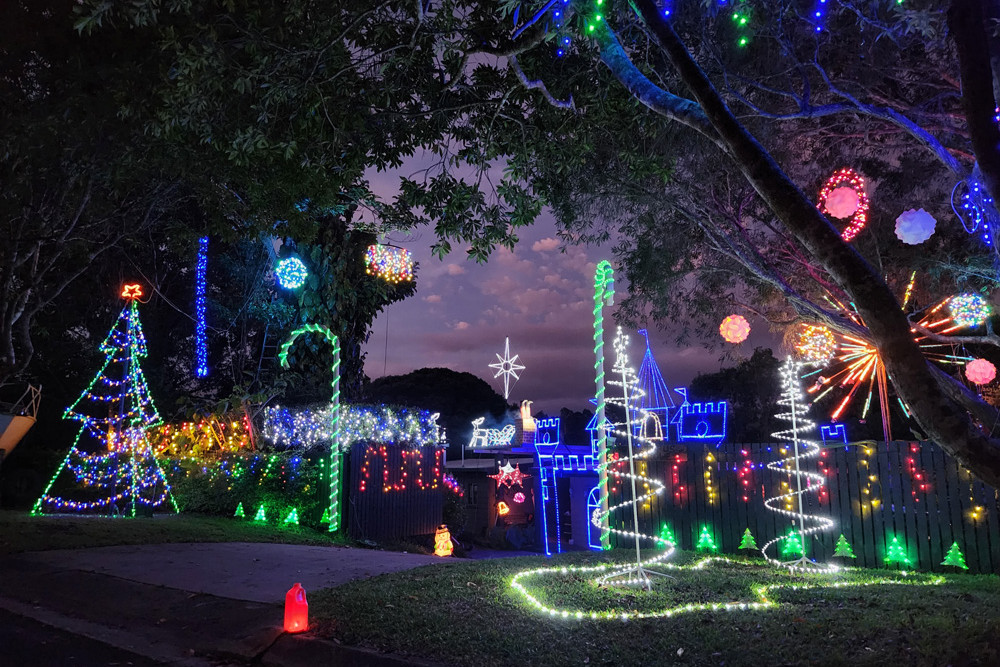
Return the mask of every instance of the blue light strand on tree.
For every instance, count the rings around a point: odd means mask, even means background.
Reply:
[[[195,294],[195,317],[196,321],[195,338],[195,346],[196,376],[202,378],[208,376],[207,349],[206,302],[205,304],[208,243],[209,239],[205,236],[199,239],[199,248],[196,269]]]

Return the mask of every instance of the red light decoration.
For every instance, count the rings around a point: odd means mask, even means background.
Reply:
[[[751,329],[747,320],[742,315],[734,314],[726,317],[721,323],[719,328],[720,334],[727,342],[735,344],[743,342],[748,336]]]
[[[911,443],[909,448],[911,456],[906,457],[905,462],[905,467],[911,478],[911,495],[915,502],[921,502],[917,492],[926,493],[930,488],[926,471],[918,466],[916,462],[916,457],[920,451],[920,445],[916,443]]]
[[[967,363],[965,371],[966,377],[975,384],[980,385],[986,384],[994,380],[996,376],[996,368],[990,361],[983,359],[975,359]]]
[[[121,297],[128,299],[137,299],[143,296],[141,284],[125,284],[121,293]]]
[[[368,491],[375,462],[381,460],[382,489],[384,493],[405,491],[410,484],[420,490],[433,490],[443,486],[444,450],[435,448],[433,464],[429,468],[423,457],[423,452],[419,448],[399,450],[399,466],[394,468],[390,461],[390,447],[386,445],[368,445],[365,450],[361,465],[361,474],[358,484],[359,492]],[[425,472],[430,472],[430,480],[425,479]]]
[[[308,628],[308,605],[305,592],[300,583],[295,583],[291,589],[286,593],[284,616],[284,631],[291,633],[305,632]]]
[[[835,217],[847,217],[838,215],[847,211],[851,207],[843,206],[844,202],[837,200],[846,198],[839,193],[830,201],[831,194],[836,190],[846,186],[854,191],[857,196],[857,205],[850,218],[847,226],[840,234],[845,243],[850,241],[866,226],[869,207],[869,200],[865,190],[865,182],[863,177],[852,169],[845,167],[835,172],[826,182],[819,192],[817,207],[822,213]]]
[[[519,464],[513,467],[508,463],[498,469],[498,473],[494,475],[488,475],[488,477],[495,479],[498,489],[502,484],[511,487],[514,485],[523,486],[523,480],[531,477],[522,473],[519,468]]]

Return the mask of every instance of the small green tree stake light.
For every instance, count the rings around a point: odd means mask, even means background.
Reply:
[[[739,550],[750,550],[755,551],[759,549],[749,528],[746,528],[742,536],[741,541],[738,547]]]
[[[944,560],[941,564],[958,568],[965,570],[969,570],[965,561],[965,559],[957,543],[958,542],[953,542]]]
[[[908,557],[906,551],[905,546],[899,542],[898,537],[894,536],[888,547],[885,559],[885,564],[897,564],[909,566],[913,564]]]
[[[245,518],[245,513],[244,508],[241,501],[237,507],[234,513],[234,517],[239,518]]]
[[[855,559],[856,557],[851,546],[843,534],[840,534],[835,545],[834,557],[847,558]]]
[[[297,510],[297,508],[292,508],[288,515],[287,515],[283,521],[283,525],[292,525],[299,526],[299,520]]]
[[[666,548],[668,544],[677,546],[677,541],[673,532],[669,524],[664,523],[661,528],[659,535],[659,546],[662,548]]]
[[[805,553],[804,540],[799,532],[792,528],[787,536],[782,539],[781,555],[786,558],[793,556],[804,557]]]
[[[265,507],[263,502],[259,507],[253,519],[254,522],[266,523],[266,516]]]
[[[718,551],[718,547],[709,529],[708,525],[703,525],[698,541],[696,545],[696,550],[703,551]]]

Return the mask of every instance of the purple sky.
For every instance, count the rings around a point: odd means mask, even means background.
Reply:
[[[588,400],[594,394],[593,359],[593,286],[595,265],[602,259],[612,259],[609,248],[570,246],[561,252],[553,217],[545,212],[537,224],[521,231],[515,251],[497,250],[486,264],[476,264],[458,246],[442,262],[429,253],[435,236],[430,228],[414,235],[390,234],[389,242],[409,249],[419,264],[416,295],[392,305],[375,320],[367,346],[366,372],[370,378],[403,374],[425,367],[444,367],[473,374],[487,381],[502,395],[504,378],[493,378],[495,370],[488,368],[504,352],[504,338],[509,336],[511,352],[525,368],[511,389],[509,401],[533,400],[533,409],[555,414],[562,407],[578,410],[590,407]],[[666,333],[650,330],[652,352],[669,387],[684,386],[699,373],[719,370],[719,351],[708,351],[701,347],[677,348]],[[771,345],[765,322],[751,319],[752,334],[738,350],[748,357],[756,345]],[[369,174],[373,187],[389,196],[394,189],[395,175]],[[642,337],[630,330],[630,358],[637,369],[644,352]],[[614,324],[605,310],[606,355],[612,363]],[[615,281],[619,295],[628,287],[621,279]],[[705,334],[718,337],[717,328]]]

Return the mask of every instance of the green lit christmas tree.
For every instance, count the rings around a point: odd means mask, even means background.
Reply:
[[[910,565],[912,564],[906,553],[905,546],[899,542],[898,537],[894,536],[888,547],[885,558],[885,564],[891,564]]]
[[[856,557],[850,544],[846,539],[844,535],[840,534],[835,545],[835,551],[833,555],[834,557],[849,558],[854,559]]]
[[[140,507],[150,511],[164,506],[178,511],[165,476],[157,463],[148,434],[148,430],[161,424],[162,420],[153,402],[140,362],[147,356],[147,347],[138,312],[138,299],[142,294],[140,285],[126,285],[122,295],[128,302],[99,348],[105,356],[104,364],[89,385],[63,414],[63,418],[80,422],[80,428],[68,453],[33,508],[32,514],[69,511],[135,517]]]
[[[963,555],[959,547],[957,542],[953,542],[944,560],[941,564],[967,570],[968,568]]]
[[[793,529],[789,530],[789,534],[782,538],[781,555],[786,558],[793,556],[797,556],[801,557],[805,555],[804,540],[797,530]]]
[[[299,525],[298,513],[296,508],[292,508],[288,515],[287,515],[283,521],[283,525]]]
[[[234,517],[241,518],[245,518],[245,512],[241,501],[237,507],[234,513]]]
[[[659,546],[665,548],[669,545],[677,546],[677,541],[669,524],[664,523],[661,528],[659,535]]]
[[[261,522],[263,523],[267,521],[266,516],[265,507],[263,502],[259,507],[253,519],[254,522]]]
[[[751,533],[749,528],[746,528],[742,536],[738,549],[743,550],[751,550],[756,551],[758,547],[752,534]]]
[[[707,525],[703,525],[698,541],[696,545],[696,550],[703,551],[718,551],[718,547]]]

